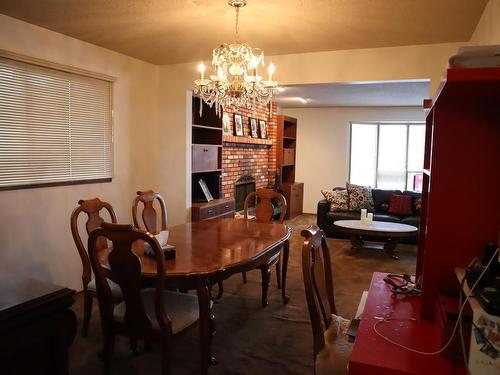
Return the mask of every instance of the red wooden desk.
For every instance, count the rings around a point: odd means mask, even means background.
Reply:
[[[365,307],[349,363],[349,375],[414,375],[418,374],[433,375],[461,374],[464,369],[455,369],[456,363],[439,355],[430,356],[414,353],[387,342],[375,333],[373,328],[374,324],[382,318],[419,318],[421,301],[420,297],[401,296],[394,298],[390,288],[383,280],[385,273],[374,273]],[[421,351],[430,352],[439,350],[441,341],[441,328],[438,323],[432,323],[424,320],[408,321],[391,321],[379,324],[377,328],[382,333],[395,341],[404,345]]]

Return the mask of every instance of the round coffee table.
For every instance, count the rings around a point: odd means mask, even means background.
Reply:
[[[369,248],[382,249],[386,251],[388,255],[395,259],[399,259],[397,254],[396,247],[400,238],[411,237],[415,236],[418,229],[417,227],[405,224],[388,222],[374,221],[370,224],[362,224],[360,220],[340,220],[333,223],[337,229],[349,235],[352,245],[353,250],[358,250],[362,248]],[[364,237],[371,237],[386,243],[382,245],[373,244],[367,245],[364,244]]]

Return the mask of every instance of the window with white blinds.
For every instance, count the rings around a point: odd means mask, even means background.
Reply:
[[[35,185],[47,185],[111,180],[113,163],[112,128],[112,82],[5,58],[0,57],[0,189],[4,189]]]

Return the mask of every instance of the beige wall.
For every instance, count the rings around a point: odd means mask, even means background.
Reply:
[[[29,189],[0,192],[0,237],[1,241],[0,262],[0,272],[14,272],[76,288],[81,290],[81,264],[69,230],[69,217],[79,199],[99,197],[112,203],[120,221],[131,222],[131,201],[138,187],[157,187],[151,177],[155,168],[143,168],[149,159],[146,146],[149,136],[149,125],[158,123],[158,68],[153,65],[4,16],[0,14],[0,48],[26,55],[114,76],[117,80],[114,86],[114,177],[112,183]]]
[[[417,107],[332,107],[328,108],[285,108],[281,110],[285,114],[297,118],[298,122],[297,131],[296,181],[304,183],[304,213],[316,213],[317,202],[323,198],[321,190],[328,190],[337,186],[345,186],[345,182],[348,180],[349,162],[350,123],[368,121],[425,121],[425,116],[423,110]]]
[[[471,42],[474,44],[500,44],[500,0],[490,0],[485,8],[485,9],[471,38]]]

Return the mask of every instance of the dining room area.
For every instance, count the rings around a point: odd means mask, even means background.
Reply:
[[[304,214],[289,220],[269,224],[252,218],[227,218],[176,225],[168,228],[168,244],[175,248],[175,256],[165,256],[165,291],[170,295],[163,300],[172,302],[172,293],[187,294],[197,301],[199,312],[198,319],[179,333],[174,331],[168,350],[170,372],[177,374],[258,374],[263,373],[294,374],[313,373],[315,365],[312,344],[313,340],[303,278],[303,256],[304,238],[300,232],[315,225],[315,216]],[[334,270],[335,300],[338,315],[354,318],[359,308],[360,300],[374,270],[410,272],[415,264],[416,248],[412,245],[402,245],[402,257],[397,263],[389,262],[386,254],[373,252],[351,253],[349,241],[328,239],[331,252],[331,265]],[[84,374],[103,371],[103,329],[99,304],[93,308],[89,317],[85,318],[85,296],[79,293],[72,308],[78,319],[78,329],[73,343],[69,349],[69,371],[73,374]],[[163,373],[165,349],[159,341],[141,337],[135,342],[127,335],[116,334],[111,363],[111,373]],[[149,294],[157,277],[155,256],[143,254],[143,245],[130,245],[140,260],[140,276]],[[262,268],[271,263],[277,254],[281,265],[280,275],[273,266],[265,288]],[[110,246],[98,257],[99,263],[109,270]],[[96,235],[106,235],[113,242],[113,227],[104,223]],[[173,327],[179,317],[166,302],[165,309]],[[136,224],[152,223],[147,216],[142,216],[139,210]],[[156,203],[158,223],[161,229],[161,205]],[[147,311],[154,329],[155,312]],[[134,230],[129,226],[123,225],[118,230]],[[348,356],[342,364],[345,368]]]
[[[500,369],[499,317],[483,309],[475,295],[477,286],[487,293],[498,278],[499,211],[500,195],[490,192],[499,182],[500,0],[329,0],[147,0],[43,0],[1,0],[0,7],[0,375],[145,375],[306,375],[489,375]],[[473,214],[464,216],[464,192],[473,199]]]

